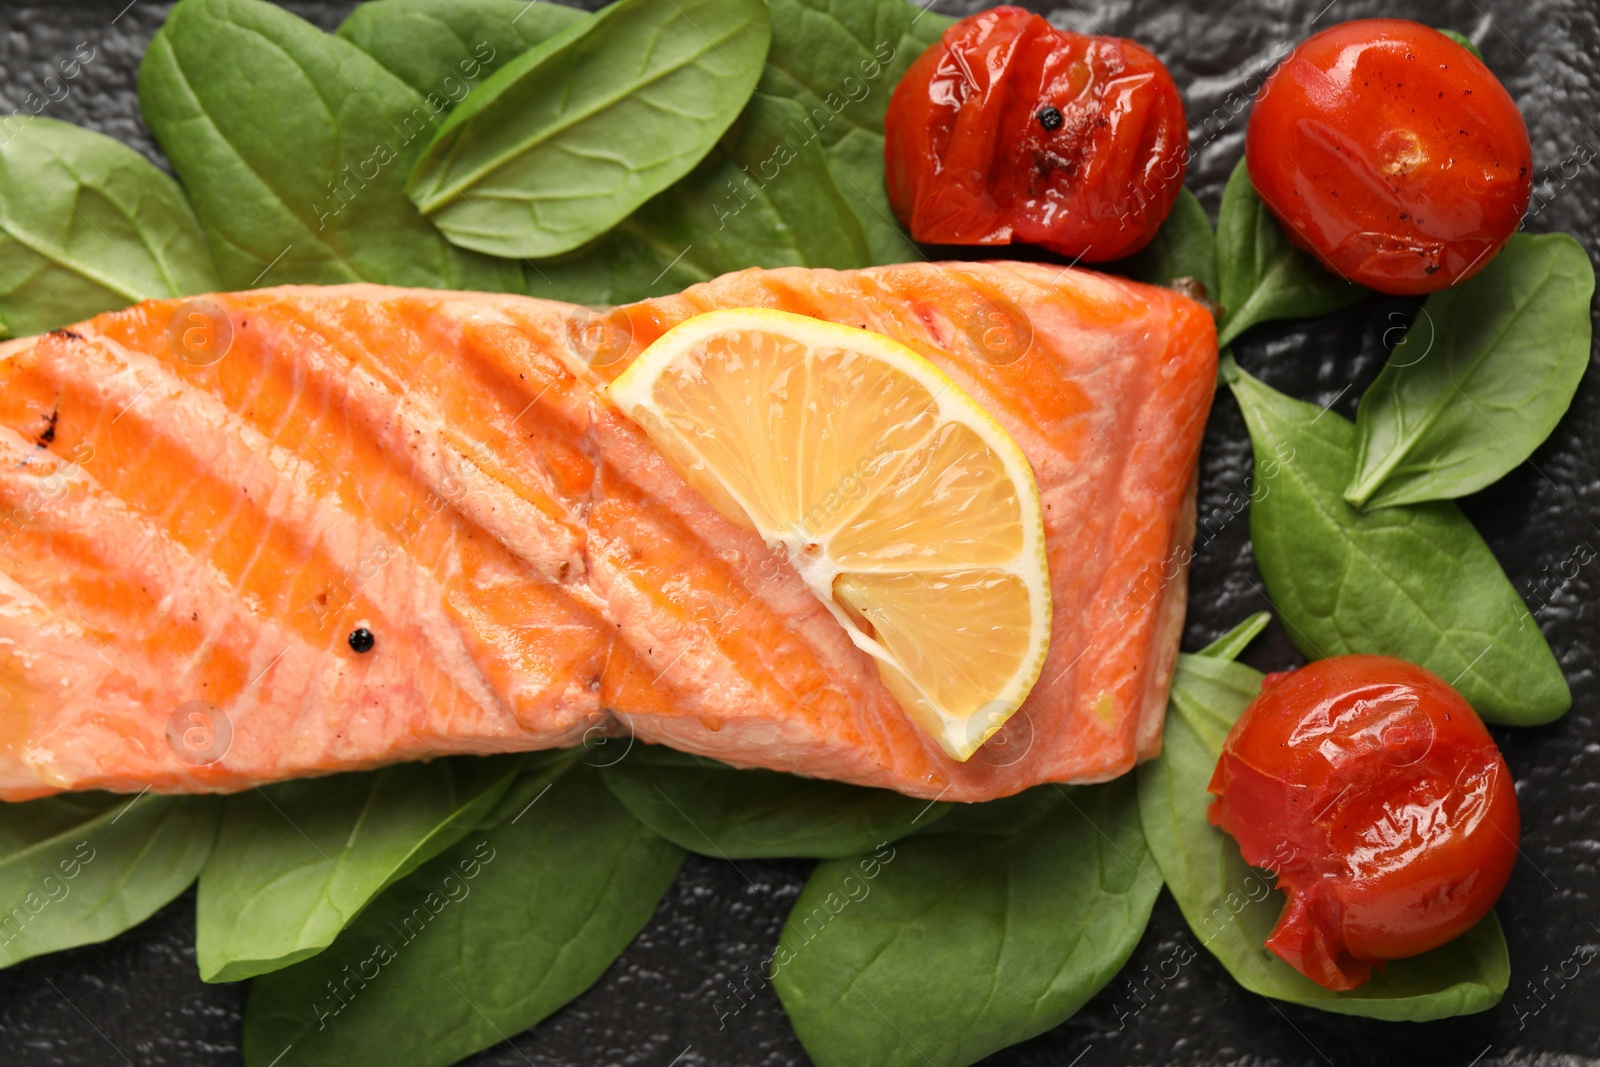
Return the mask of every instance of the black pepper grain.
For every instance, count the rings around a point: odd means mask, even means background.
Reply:
[[[1060,111],[1053,106],[1046,106],[1037,113],[1036,117],[1039,122],[1047,131],[1054,132],[1063,125],[1064,120]]]
[[[359,627],[351,632],[348,637],[348,643],[352,650],[359,654],[363,654],[372,650],[375,645],[375,635],[365,627]]]

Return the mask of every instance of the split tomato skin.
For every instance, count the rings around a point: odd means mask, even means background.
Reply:
[[[1273,871],[1288,900],[1266,946],[1300,972],[1329,989],[1346,990],[1366,982],[1375,963],[1424,953],[1459,936],[1483,918],[1505,887],[1517,855],[1519,815],[1511,774],[1492,738],[1466,701],[1444,681],[1421,667],[1391,657],[1352,655],[1323,660],[1269,680],[1229,733],[1208,791],[1215,795],[1208,818],[1236,839],[1247,862]]]
[[[1389,294],[1418,295],[1438,290],[1470,277],[1488,263],[1519,226],[1533,190],[1532,152],[1526,125],[1513,99],[1488,68],[1465,48],[1430,27],[1401,19],[1366,19],[1334,26],[1304,41],[1269,77],[1256,101],[1247,127],[1246,160],[1254,187],[1296,243],[1341,277]]]
[[[987,10],[955,24],[913,64],[894,90],[886,117],[886,173],[891,205],[917,241],[936,244],[989,245],[1025,241],[1088,262],[1110,261],[1137,252],[1156,234],[1182,188],[1188,160],[1188,133],[1183,104],[1171,75],[1154,55],[1129,39],[1083,36],[1056,29],[1038,15],[1010,6]]]

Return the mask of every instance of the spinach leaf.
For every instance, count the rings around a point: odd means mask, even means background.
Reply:
[[[1250,507],[1253,550],[1268,593],[1296,645],[1311,659],[1356,652],[1395,655],[1425,666],[1455,686],[1486,721],[1515,725],[1538,724],[1558,718],[1572,704],[1569,688],[1543,636],[1483,539],[1453,504],[1438,502],[1359,512],[1341,496],[1355,467],[1356,426],[1336,414],[1282,395],[1244,373],[1228,358],[1222,366],[1250,431],[1258,479],[1265,484]]]
[[[804,126],[805,114],[797,103],[758,91],[697,180],[680,183],[655,210],[645,213],[641,222],[660,234],[666,230],[665,207],[679,224],[692,223],[705,256],[720,272],[741,269],[756,262],[764,266],[796,265],[848,269],[869,266],[872,261],[867,238],[832,176],[826,156],[819,146],[796,135]]]
[[[1262,610],[1249,617],[1213,642],[1204,647],[1198,655],[1231,661],[1237,658],[1252,641],[1271,623],[1271,613]]]
[[[1209,823],[1207,788],[1227,734],[1244,707],[1258,694],[1263,674],[1229,661],[1244,646],[1237,631],[1199,655],[1180,655],[1174,677],[1161,754],[1138,768],[1138,798],[1144,833],[1168,886],[1196,937],[1246,989],[1267,996],[1333,1012],[1391,1020],[1421,1021],[1485,1010],[1501,998],[1509,981],[1509,956],[1503,934],[1492,912],[1463,937],[1422,956],[1388,963],[1363,986],[1347,992],[1332,992],[1305,978],[1264,947],[1285,899],[1271,884],[1269,876],[1246,865],[1233,838]]]
[[[820,148],[791,138],[790,131],[802,113],[797,104],[757,92],[722,144],[690,175],[640,209],[599,242],[574,255],[533,265],[540,278],[530,280],[530,295],[582,303],[621,303],[670,292],[746,267],[823,266],[844,269],[869,265],[870,256],[863,233],[834,183]]]
[[[451,113],[413,169],[405,191],[455,245],[500,256],[546,257],[567,252],[608,231],[648,199],[691,171],[733,122],[753,92],[771,39],[770,17],[764,0],[619,0],[503,66]]]
[[[797,857],[848,858],[933,824],[950,810],[950,804],[932,803],[885,790],[870,789],[765,770],[743,770],[709,759],[652,746],[639,748],[602,773],[608,787],[635,817],[659,834],[689,850],[721,859]]]
[[[0,144],[0,321],[11,335],[33,335],[149,298],[172,297],[216,290],[219,284],[198,223],[175,182],[138,153],[111,138],[62,122],[36,117]]]
[[[266,0],[181,0],[152,41],[140,68],[139,91],[144,117],[186,188],[208,238],[224,285],[242,289],[260,284],[370,282],[440,288],[519,292],[524,286],[522,264],[469,253],[448,243],[403,195],[403,182],[413,159],[427,143],[442,111],[346,40],[330,36]]]
[[[1227,183],[1220,208],[1217,235],[1220,286],[1218,300],[1225,308],[1218,344],[1225,347],[1247,328],[1269,320],[1317,317],[1352,304],[1368,291],[1326,271],[1316,259],[1295,246],[1253,188],[1245,161],[1240,160]]]
[[[821,144],[838,185],[867,236],[873,263],[888,264],[926,258],[900,227],[889,204],[885,184],[883,125],[888,102],[897,82],[915,59],[955,21],[900,0],[770,0],[773,22],[772,44],[759,89],[796,102],[804,112],[796,136]]]
[[[888,199],[885,183],[884,155],[885,147],[883,134],[851,129],[836,143],[825,150],[830,171],[864,232],[871,250],[871,261],[875,266],[928,260],[928,256],[899,222]]]
[[[514,779],[523,757],[465,757],[399,765],[378,771],[283,783],[228,798],[216,849],[200,877],[196,921],[196,959],[203,981],[235,981],[284,967],[321,952],[381,890],[452,844],[486,816]]]
[[[959,808],[928,830],[862,858],[819,863],[793,908],[768,971],[804,1047],[819,1067],[859,1064],[958,1067],[1053,1027],[1073,1013],[1121,968],[1144,930],[1161,882],[1143,839],[1132,781],[1126,777],[1100,786],[1036,788],[1012,798]]]
[[[650,918],[681,863],[684,852],[635,822],[607,791],[596,773],[565,752],[533,758],[531,771],[503,798],[492,821],[388,889],[322,955],[254,980],[247,1008],[243,1043],[246,1062],[254,1067],[378,1063],[393,1067],[447,1065],[535,1024],[595,982]]]
[[[1216,237],[1204,209],[1191,191],[1186,187],[1181,190],[1168,217],[1149,244],[1136,255],[1106,266],[1110,270],[1153,285],[1168,286],[1177,278],[1193,278],[1204,286],[1208,299],[1218,300]]]
[[[219,806],[212,798],[142,794],[133,798],[102,793],[80,793],[0,806],[0,966],[8,966],[26,958],[108,939],[138,924],[182,893],[194,880],[212,850]]]
[[[807,114],[796,103],[758,91],[717,147],[686,177],[647,203],[603,237],[573,253],[528,265],[528,292],[533,296],[583,303],[623,303],[671,292],[743,267],[824,266],[845,269],[873,262],[864,234],[834,180],[819,140],[805,137]],[[415,67],[445,70],[460,60],[462,42],[478,31],[459,28],[453,32],[425,32],[414,10],[443,0],[380,0],[360,8],[339,32],[355,39],[388,41],[385,63],[398,54]],[[462,10],[483,15],[476,24],[504,61],[517,45],[481,8],[501,0],[476,0]],[[357,27],[357,16],[369,9],[377,11]]]
[[[423,96],[434,94],[452,105],[459,102],[472,87],[520,54],[587,18],[584,11],[559,4],[524,0],[370,0],[357,6],[336,33],[365,52]]]
[[[1359,444],[1355,473],[1343,496],[1354,505],[1377,507],[1459,497],[1486,487],[1523,462],[1553,430],[1568,407],[1589,363],[1591,336],[1590,302],[1595,288],[1594,270],[1584,249],[1570,235],[1518,235],[1485,267],[1469,280],[1429,296],[1414,323],[1360,403],[1357,420]]]
[[[1465,35],[1452,29],[1442,28],[1436,28],[1438,32],[1459,44],[1465,48],[1481,61],[1482,57],[1481,52],[1474,42]]]
[[[715,149],[690,174],[640,208],[602,238],[573,253],[529,265],[528,290],[532,295],[581,303],[624,303],[677,290],[744,267],[821,266],[843,269],[868,265],[872,260],[861,228],[835,183],[819,141],[803,136],[808,116],[796,103],[758,91]],[[403,54],[406,64],[447,70],[463,52],[460,42],[469,38],[489,40],[503,63],[517,47],[493,6],[506,0],[478,0],[459,10],[474,13],[477,21],[465,29],[465,15],[452,15],[454,32],[426,32],[414,9],[437,6],[444,0],[381,0],[361,7],[339,32],[391,42],[385,55]],[[375,9],[357,29],[357,15]],[[528,6],[518,0],[508,0],[516,11]]]

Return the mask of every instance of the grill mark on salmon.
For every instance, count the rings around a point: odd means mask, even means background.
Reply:
[[[1155,752],[1183,613],[1183,565],[1193,530],[1193,473],[1216,370],[1215,332],[1204,310],[1176,294],[1080,271],[1014,263],[851,271],[750,270],[610,313],[632,332],[628,352],[609,366],[590,366],[571,341],[571,306],[526,298],[353,286],[293,287],[211,297],[234,323],[233,348],[213,366],[191,367],[172,354],[164,332],[177,302],[152,302],[0,350],[0,796],[15,800],[67,789],[214,791],[449,753],[537,749],[617,730],[725,760],[959,800],[987,800],[1042,782],[1112,778]],[[832,616],[757,536],[717,515],[602,396],[603,386],[665,329],[700,311],[743,306],[775,307],[885,332],[931,358],[1007,428],[1033,463],[1043,499],[1055,608],[1053,644],[1041,680],[1014,720],[969,763],[955,764],[912,725]],[[196,698],[219,705],[235,730],[231,749],[211,766],[181,760],[166,738],[169,715]],[[373,652],[355,654],[344,638],[358,624],[378,635]]]

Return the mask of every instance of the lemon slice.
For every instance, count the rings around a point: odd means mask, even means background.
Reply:
[[[672,465],[726,517],[754,529],[788,560],[861,648],[875,657],[882,679],[912,719],[957,760],[965,760],[1016,711],[1038,678],[1049,643],[1051,603],[1039,493],[1028,461],[1009,435],[951,380],[915,352],[882,335],[779,311],[734,308],[700,315],[673,328],[646,349],[607,390],[612,400],[643,429]]]

